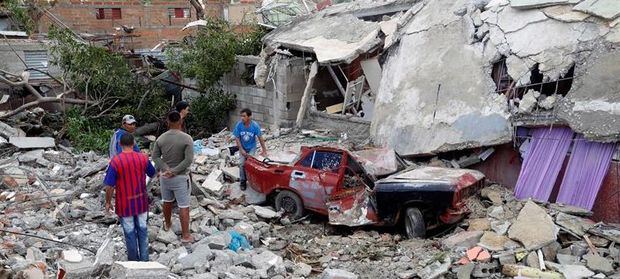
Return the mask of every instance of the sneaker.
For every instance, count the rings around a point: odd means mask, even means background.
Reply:
[[[247,189],[247,185],[245,181],[241,182],[240,183],[240,188],[243,192],[244,191]]]

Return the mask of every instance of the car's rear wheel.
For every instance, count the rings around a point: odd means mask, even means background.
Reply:
[[[290,219],[295,220],[300,218],[303,216],[304,210],[303,204],[299,196],[293,192],[284,190],[279,192],[275,199],[275,206],[277,211],[283,210],[285,215],[287,215]]]
[[[426,232],[426,228],[423,216],[421,212],[418,208],[411,207],[406,209],[405,224],[405,230],[408,238],[411,239],[416,238],[420,238],[424,237]]]

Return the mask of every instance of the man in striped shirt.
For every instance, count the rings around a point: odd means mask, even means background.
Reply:
[[[128,261],[148,261],[148,235],[147,231],[148,203],[148,197],[146,185],[146,174],[150,177],[155,176],[156,171],[146,155],[133,150],[134,142],[134,138],[131,134],[127,133],[120,136],[120,144],[122,148],[122,152],[112,158],[109,164],[104,181],[104,185],[110,186],[106,188],[106,201],[105,206],[107,211],[111,210],[112,206],[111,201],[112,195],[116,190],[115,203],[115,212],[119,216],[121,225],[123,229],[127,248]]]

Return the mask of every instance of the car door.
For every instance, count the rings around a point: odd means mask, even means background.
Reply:
[[[372,192],[373,182],[367,175],[359,164],[351,157],[347,154],[344,169],[345,169],[344,180],[332,193],[329,197],[327,202],[329,223],[335,225],[358,226],[379,223],[379,219],[376,213],[374,198]]]
[[[340,168],[343,158],[343,153],[339,151],[323,150],[313,150],[307,153],[305,157],[298,161],[294,169],[291,173],[290,178],[289,187],[294,188],[301,197],[305,207],[307,208],[327,215],[327,208],[326,204],[327,198],[338,184],[340,180]]]

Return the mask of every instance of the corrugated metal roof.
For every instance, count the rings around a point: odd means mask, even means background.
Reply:
[[[25,60],[27,68],[32,68],[40,70],[44,72],[48,72],[48,66],[49,62],[47,50],[42,50],[40,51],[24,51],[25,55]],[[30,75],[30,79],[43,79],[48,78],[48,76],[38,71],[29,71]]]

